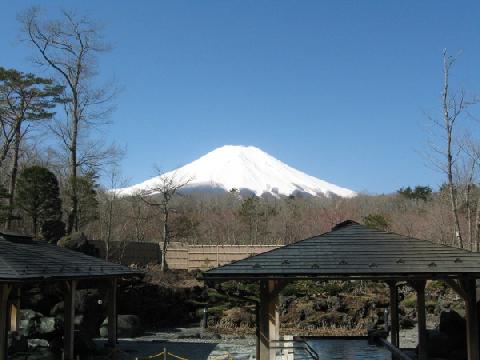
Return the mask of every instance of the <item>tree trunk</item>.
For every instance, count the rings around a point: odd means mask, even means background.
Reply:
[[[108,219],[107,228],[107,232],[105,242],[105,250],[106,248],[105,259],[107,261],[109,261],[110,251],[111,234],[112,230],[113,212],[113,202],[116,198],[113,198],[109,200]]]
[[[476,210],[475,229],[475,251],[477,251],[478,253],[480,246],[480,197],[477,202]]]
[[[34,215],[32,217],[32,226],[34,239],[37,239],[38,226],[38,222],[37,217],[38,216]]]
[[[162,273],[167,271],[167,266],[166,257],[168,246],[168,238],[169,236],[168,231],[169,231],[168,227],[168,223],[169,211],[167,206],[166,205],[163,209],[164,220],[163,233],[163,245],[162,252],[161,269]]]
[[[448,84],[449,68],[449,64],[446,53],[444,56],[444,87],[442,96],[443,98],[443,107],[445,127],[447,134],[447,174],[450,197],[451,209],[452,215],[454,219],[454,244],[457,238],[459,248],[463,248],[463,241],[460,226],[457,208],[457,202],[456,191],[453,180],[453,167],[452,144],[453,122],[449,112]]]
[[[12,222],[13,208],[15,195],[16,183],[18,171],[18,164],[20,145],[22,135],[21,132],[21,120],[17,119],[15,127],[15,135],[13,152],[12,167],[10,178],[10,183],[8,201],[8,211],[6,225],[7,230],[11,229]]]
[[[473,226],[472,221],[473,223],[472,211],[470,202],[471,188],[471,184],[470,182],[466,184],[465,203],[467,214],[467,226],[469,247],[472,252],[474,250],[473,237]]]
[[[71,234],[75,227],[75,231],[79,231],[77,218],[78,210],[77,178],[77,169],[78,165],[77,160],[77,149],[78,127],[79,121],[80,119],[78,105],[78,97],[75,91],[73,91],[73,106],[72,119],[71,130],[72,134],[70,146],[70,183],[71,189],[71,207],[70,212],[68,217],[67,234]]]

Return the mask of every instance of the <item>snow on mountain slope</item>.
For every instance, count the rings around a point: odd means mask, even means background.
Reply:
[[[326,194],[333,194],[344,197],[351,197],[357,195],[354,191],[334,185],[325,181],[306,174],[285,164],[256,147],[250,146],[240,146],[226,145],[210,152],[189,164],[172,171],[127,188],[118,189],[120,195],[128,196],[138,192],[152,189],[163,177],[172,178],[179,182],[190,180],[186,188],[194,190],[198,188],[203,190],[210,189],[222,189],[229,192],[233,187],[240,190],[249,190],[257,195],[268,193],[275,195],[290,195],[298,192],[313,195]]]

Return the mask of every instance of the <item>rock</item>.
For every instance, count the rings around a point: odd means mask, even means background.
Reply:
[[[69,235],[62,237],[57,243],[58,246],[66,248],[72,250],[84,253],[85,254],[93,256],[98,256],[98,251],[95,246],[89,243],[87,238],[83,232],[76,232]]]
[[[38,328],[38,332],[41,334],[49,334],[54,333],[57,329],[57,321],[55,317],[42,317],[39,319]]]
[[[450,340],[452,344],[452,348],[455,349],[461,348],[462,349],[466,349],[466,323],[465,319],[460,316],[456,311],[452,310],[448,311],[445,311],[440,314],[440,319],[439,330],[443,333],[447,335]]]
[[[429,357],[437,357],[448,358],[449,354],[452,349],[452,344],[448,336],[448,335],[437,330],[427,330],[427,350]]]
[[[102,324],[99,330],[100,337],[105,338],[109,337],[108,336],[108,322],[106,319]]]
[[[18,332],[21,336],[27,337],[31,337],[37,334],[38,321],[43,315],[30,309],[21,309],[19,313],[20,313],[19,327]]]
[[[117,333],[118,337],[123,338],[131,338],[139,336],[143,333],[143,329],[139,317],[135,315],[117,315]],[[103,321],[100,330],[100,337],[108,337],[108,318]]]
[[[46,287],[40,288],[36,287],[23,291],[22,290],[21,299],[22,307],[26,309],[33,309],[36,311],[46,315],[49,315],[52,308],[58,302],[63,299],[63,290],[60,285],[56,284]]]
[[[64,307],[64,302],[62,301],[60,302],[55,304],[50,311],[50,315],[53,316],[58,317],[62,317],[63,319]]]
[[[28,339],[28,347],[32,349],[36,349],[38,347],[48,348],[49,347],[49,343],[47,340],[43,339]]]
[[[33,311],[34,310],[28,309],[21,309],[20,312],[20,320],[31,320],[35,318],[39,318],[43,315],[41,313]]]
[[[313,305],[315,311],[320,311],[324,312],[328,310],[328,304],[327,300],[323,299],[318,299],[320,300],[315,301]]]
[[[299,319],[300,321],[304,321],[306,317],[306,313],[305,313],[304,309],[302,309],[299,314]]]
[[[410,329],[414,327],[416,323],[416,321],[409,317],[405,316],[401,316],[399,322],[400,328],[403,329]]]
[[[254,314],[239,307],[235,307],[224,311],[224,315],[221,320],[221,324],[227,327],[239,327],[244,326],[249,327],[254,326],[255,322],[255,318]]]

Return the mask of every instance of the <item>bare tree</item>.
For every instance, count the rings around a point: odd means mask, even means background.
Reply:
[[[149,189],[141,192],[140,195],[143,201],[150,206],[155,207],[159,209],[162,217],[161,221],[163,225],[162,244],[161,243],[162,250],[161,271],[164,272],[167,270],[166,254],[167,254],[169,244],[172,237],[172,233],[170,227],[170,214],[172,210],[171,205],[171,201],[178,191],[187,185],[192,179],[177,179],[175,175],[164,174],[157,177],[156,183]]]
[[[102,211],[100,211],[100,215],[101,237],[105,245],[105,260],[110,261],[112,236],[115,228],[115,224],[121,223],[117,208],[120,193],[119,189],[126,185],[126,181],[121,176],[118,169],[116,167],[112,167],[109,172],[108,176],[109,182],[109,189],[103,193],[103,195],[100,200]]]
[[[443,86],[441,98],[442,108],[442,115],[441,119],[431,118],[433,122],[440,130],[440,135],[444,142],[441,144],[432,144],[431,149],[433,153],[431,159],[436,167],[446,174],[449,199],[450,212],[453,219],[453,243],[462,248],[465,246],[462,229],[460,224],[458,192],[458,185],[456,178],[459,160],[462,155],[462,150],[457,131],[459,126],[458,121],[466,115],[467,108],[476,102],[474,98],[467,99],[466,93],[463,89],[453,92],[450,89],[450,73],[458,57],[450,55],[445,49],[443,56]]]
[[[129,205],[128,211],[128,215],[129,219],[133,222],[134,234],[133,236],[136,242],[140,242],[145,241],[146,228],[147,224],[151,218],[151,216],[148,212],[146,208],[147,205],[143,202],[140,194],[135,194],[126,198]]]
[[[37,50],[38,56],[33,60],[38,64],[51,70],[56,76],[57,81],[65,87],[64,96],[64,107],[66,119],[52,128],[69,153],[69,166],[71,207],[68,216],[67,233],[71,233],[77,221],[78,203],[77,178],[79,169],[82,165],[79,145],[82,135],[86,138],[86,131],[90,128],[97,126],[103,121],[112,109],[111,101],[115,93],[110,86],[96,87],[93,81],[97,73],[97,56],[110,49],[102,39],[100,28],[87,18],[68,11],[63,11],[60,20],[41,20],[38,8],[32,7],[19,17],[26,39]]]

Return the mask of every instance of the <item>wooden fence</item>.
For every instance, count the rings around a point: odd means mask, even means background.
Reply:
[[[179,243],[172,243],[167,252],[166,260],[170,269],[194,270],[195,269],[206,269],[230,263],[247,257],[265,252],[279,247],[279,245],[186,245]],[[158,243],[148,242],[124,242],[112,241],[110,244],[110,260],[127,265],[133,264],[144,265],[151,263],[159,263],[161,260],[162,252]],[[96,248],[99,257],[105,258],[105,242],[97,240],[88,241]]]
[[[189,245],[183,246],[174,244],[168,249],[166,258],[169,268],[174,269],[185,269],[189,270],[200,269],[206,269],[223,265],[274,249],[279,247],[279,245],[195,245]]]

